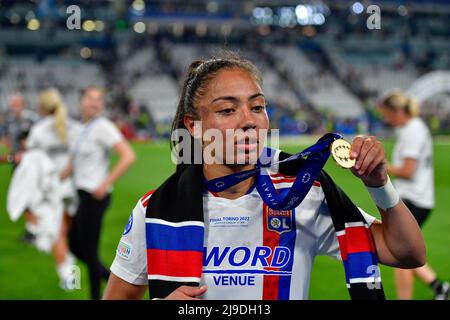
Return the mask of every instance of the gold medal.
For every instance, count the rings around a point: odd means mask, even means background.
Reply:
[[[350,154],[351,144],[343,139],[336,139],[331,145],[331,153],[334,159],[338,165],[342,167],[347,169],[351,168],[355,165],[356,159],[350,159]]]

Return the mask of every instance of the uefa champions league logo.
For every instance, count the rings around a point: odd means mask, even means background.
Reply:
[[[219,188],[223,187],[225,184],[223,181],[220,181],[216,183],[215,186]]]
[[[302,178],[302,183],[308,183],[310,181],[311,175],[310,173],[305,173]]]

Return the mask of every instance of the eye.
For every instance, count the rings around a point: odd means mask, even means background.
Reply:
[[[265,106],[261,105],[256,105],[258,106],[253,106],[252,109],[252,111],[256,112],[260,112],[264,110],[265,108]]]
[[[235,111],[234,110],[233,108],[227,108],[217,111],[222,114],[227,114],[225,115],[231,114]]]

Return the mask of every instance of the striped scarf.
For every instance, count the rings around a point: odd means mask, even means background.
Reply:
[[[164,298],[181,285],[198,286],[202,275],[204,247],[204,228],[203,201],[204,179],[202,165],[189,165],[173,174],[153,193],[146,210],[146,237],[149,298]],[[329,175],[322,171],[318,179],[322,186],[337,236],[345,272],[346,283],[351,299],[358,300],[385,300],[384,294],[378,270],[374,243],[371,232],[360,211],[339,187],[334,183]],[[279,169],[282,174],[295,176],[301,163],[301,159],[295,163],[282,164]],[[280,156],[280,160],[290,156],[282,152]]]

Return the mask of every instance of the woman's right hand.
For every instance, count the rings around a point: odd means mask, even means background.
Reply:
[[[166,300],[199,300],[199,296],[203,295],[207,290],[208,289],[206,285],[204,285],[200,287],[182,286],[181,286],[175,290],[164,299]]]

